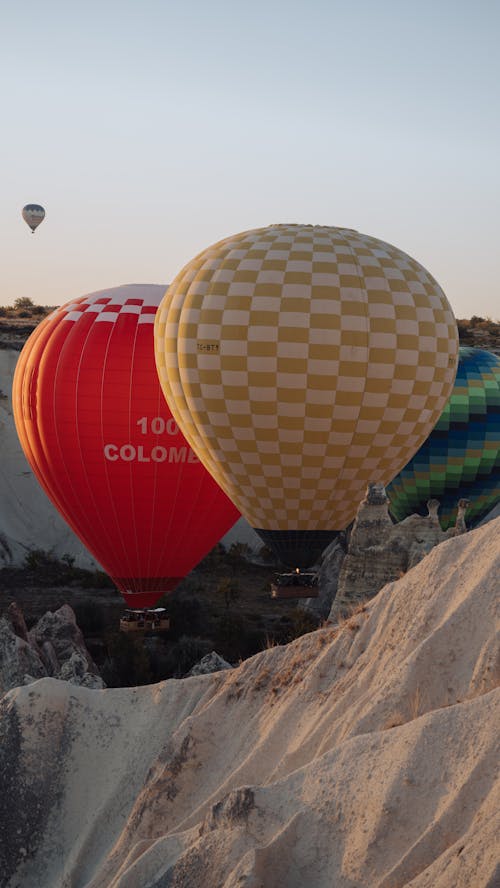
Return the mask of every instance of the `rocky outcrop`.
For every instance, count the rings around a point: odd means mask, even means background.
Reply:
[[[74,612],[68,605],[64,605],[55,612],[47,612],[29,632],[22,614],[22,610],[13,602],[0,620],[0,695],[11,688],[27,684],[42,677],[53,677],[90,688],[105,688],[97,668],[86,648],[83,636],[76,622]]]
[[[383,484],[371,483],[368,487],[366,497],[361,503],[350,535],[347,553],[342,563],[338,580],[337,594],[328,618],[333,622],[355,603],[374,596],[387,583],[398,579],[425,557],[435,546],[449,538],[466,532],[465,513],[469,502],[460,499],[456,526],[443,532],[438,519],[439,502],[433,499],[428,502],[428,516],[414,514],[397,524],[393,524],[388,511],[389,502]]]
[[[186,677],[197,676],[234,668],[227,661],[214,651],[212,652],[204,656],[198,663],[193,666],[187,674]]]
[[[279,888],[404,888],[491,888],[498,885],[499,790],[498,772],[499,668],[495,619],[498,609],[500,520],[440,545],[396,583],[389,584],[356,615],[337,627],[324,627],[285,645],[272,646],[234,668],[211,675],[96,693],[48,678],[5,694],[0,709],[0,887],[5,888],[111,888],[168,888]]]
[[[346,553],[342,540],[336,539],[330,545],[324,553],[321,565],[318,569],[319,576],[318,581],[318,597],[305,599],[298,602],[298,609],[303,610],[319,620],[328,618],[332,605],[337,593],[340,570]]]

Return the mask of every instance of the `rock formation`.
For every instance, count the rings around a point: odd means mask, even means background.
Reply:
[[[339,576],[342,564],[345,557],[344,540],[335,539],[324,552],[321,564],[318,568],[318,597],[305,599],[298,603],[298,609],[303,610],[319,620],[328,618],[332,605],[337,593]]]
[[[89,888],[214,888],[279,888],[354,888],[491,888],[499,884],[498,839],[500,832],[498,764],[499,671],[497,631],[500,524],[499,520],[435,547],[428,556],[341,625],[317,630],[285,646],[272,647],[231,670],[144,687],[111,689],[99,693],[48,678],[5,694],[0,709],[0,888],[52,888],[69,884]]]
[[[48,676],[53,677],[90,688],[105,688],[97,668],[86,648],[83,636],[76,622],[74,612],[68,605],[64,605],[55,612],[47,612],[29,632],[27,629],[23,615],[17,604],[12,603],[0,620],[0,695],[13,687],[31,683],[37,679]]]
[[[208,674],[233,668],[231,664],[213,650],[212,652],[206,655],[196,664],[190,669],[186,676],[187,677]]]
[[[332,623],[355,603],[374,596],[387,583],[399,578],[415,565],[437,545],[445,540],[467,531],[464,518],[468,502],[460,499],[456,526],[445,531],[441,529],[438,517],[439,501],[433,500],[428,501],[428,515],[424,517],[417,514],[411,515],[398,524],[393,524],[388,511],[388,499],[383,485],[379,483],[370,483],[365,498],[361,503],[349,539],[347,553],[341,564],[337,587],[337,594],[331,609],[329,618]]]

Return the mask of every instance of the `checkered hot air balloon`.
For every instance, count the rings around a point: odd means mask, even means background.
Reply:
[[[439,285],[420,264],[392,245],[348,229],[305,225],[274,225],[232,236],[203,251],[183,268],[167,291],[155,321],[155,355],[162,387],[175,419],[197,455],[252,526],[287,566],[298,567],[312,564],[330,540],[352,520],[369,481],[388,483],[427,437],[449,397],[456,371],[459,338],[453,313]]]
[[[396,520],[401,520],[414,512],[427,514],[426,502],[432,497],[440,501],[439,519],[444,530],[455,524],[459,498],[468,499],[470,503],[465,516],[467,525],[473,528],[500,500],[500,357],[487,351],[469,347],[460,347],[456,380],[451,395],[439,420],[423,445],[387,488],[391,513]]]

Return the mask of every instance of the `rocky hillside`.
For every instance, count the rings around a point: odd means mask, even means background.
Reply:
[[[2,701],[0,721],[3,754],[0,766],[0,888],[175,888],[219,886],[226,888],[354,888],[492,888],[499,884],[500,787],[497,777],[500,708],[498,644],[498,592],[500,571],[500,519],[477,530],[442,543],[399,580],[388,585],[347,620],[306,635],[287,646],[270,648],[232,670],[144,687],[96,691],[47,678],[9,692]]]

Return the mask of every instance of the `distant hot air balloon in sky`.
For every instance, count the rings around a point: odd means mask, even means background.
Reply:
[[[465,516],[467,525],[473,528],[500,500],[500,357],[485,350],[461,346],[456,380],[450,397],[438,422],[418,451],[387,488],[391,513],[396,520],[400,520],[415,512],[426,514],[426,503],[431,497],[440,501],[439,519],[444,530],[455,524],[459,498],[468,499],[470,503]]]
[[[441,413],[452,387],[457,365],[458,335],[453,313],[439,285],[419,263],[391,245],[349,229],[301,225],[274,225],[232,236],[206,249],[184,267],[167,291],[155,321],[155,353],[161,383],[171,409],[191,446],[252,526],[287,566],[311,565],[331,539],[351,522],[369,481],[389,482],[425,439]]]
[[[150,285],[130,285],[101,291],[75,300],[56,310],[35,329],[22,350],[15,372],[13,390],[14,415],[19,438],[32,469],[53,503],[97,560],[113,578],[130,606],[149,607],[182,579],[238,519],[237,510],[207,472],[181,434],[160,390],[154,359],[153,336],[154,317],[165,287]]]
[[[27,204],[22,211],[22,215],[24,220],[31,229],[33,234],[35,230],[45,218],[45,211],[43,207],[37,204]]]

